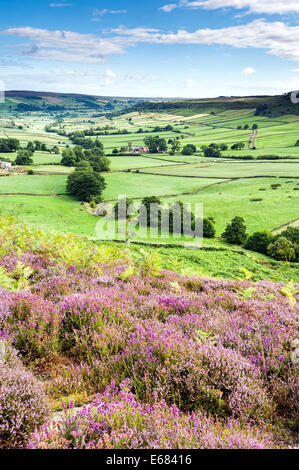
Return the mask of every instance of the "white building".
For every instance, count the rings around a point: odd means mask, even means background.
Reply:
[[[12,166],[13,165],[9,162],[4,162],[0,161],[0,167],[1,169],[10,170]]]

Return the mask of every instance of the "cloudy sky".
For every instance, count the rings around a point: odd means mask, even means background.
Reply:
[[[56,0],[52,3],[44,0],[0,0],[0,80],[4,82],[6,90],[12,89],[84,93],[113,96],[176,97],[211,97],[225,95],[275,94],[299,89],[299,0],[204,0],[200,1],[184,0],[103,0]]]

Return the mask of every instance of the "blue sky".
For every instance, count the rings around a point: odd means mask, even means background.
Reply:
[[[0,78],[4,83],[6,90],[11,89],[85,93],[110,96],[207,97],[230,95],[276,94],[299,89],[299,0],[163,0],[139,1],[109,0],[55,0],[51,1],[39,0],[0,0]]]

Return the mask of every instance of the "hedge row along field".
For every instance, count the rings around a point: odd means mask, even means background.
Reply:
[[[93,244],[76,236],[59,234],[45,235],[7,217],[0,220],[0,419],[0,447],[27,447],[32,449],[69,448],[295,448],[299,420],[299,405],[296,384],[296,367],[291,347],[298,336],[298,286],[291,282],[285,283],[238,281],[189,276],[163,270],[157,253],[141,248],[134,251],[111,244]]]

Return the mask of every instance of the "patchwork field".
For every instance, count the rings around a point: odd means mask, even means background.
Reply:
[[[299,125],[298,116],[286,113],[281,116],[256,116],[253,108],[227,109],[211,115],[212,109],[207,112],[133,112],[112,117],[101,115],[96,117],[86,113],[58,116],[33,112],[27,115],[17,114],[11,117],[0,116],[0,138],[14,137],[19,139],[24,147],[31,141],[38,140],[50,147],[57,144],[60,154],[36,151],[33,156],[33,165],[26,168],[35,174],[12,176],[0,179],[1,210],[17,215],[29,222],[42,227],[46,231],[57,229],[93,236],[96,218],[74,199],[66,195],[66,178],[73,168],[59,165],[62,152],[66,145],[74,146],[66,134],[73,131],[97,130],[99,135],[89,137],[101,140],[108,155],[112,150],[131,145],[144,145],[144,138],[151,136],[165,138],[167,143],[178,138],[182,148],[191,143],[197,147],[195,155],[184,155],[177,151],[174,155],[167,153],[127,156],[109,156],[111,173],[104,174],[107,186],[103,194],[104,201],[115,202],[120,194],[139,201],[146,196],[158,196],[165,202],[203,203],[205,217],[214,217],[218,237],[234,215],[242,216],[250,232],[256,230],[272,230],[298,218],[299,146],[295,145],[299,137]],[[205,158],[200,146],[213,143],[231,144],[239,142],[245,143],[245,149],[224,151],[221,159]],[[252,124],[258,124],[258,136],[255,150],[247,149]],[[270,155],[277,155],[281,160],[264,160],[236,161],[232,159],[248,155],[261,158]],[[0,160],[7,158],[14,160],[16,153],[8,154],[1,153]],[[280,184],[276,190],[272,189],[271,184]],[[147,234],[141,233],[137,236],[141,239]],[[46,132],[46,126],[52,128],[51,132]],[[169,131],[163,130],[170,125]]]

